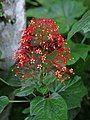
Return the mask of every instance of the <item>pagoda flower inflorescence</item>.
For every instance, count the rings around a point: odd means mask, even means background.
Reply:
[[[58,27],[55,22],[51,19],[45,19],[41,18],[37,19],[33,18],[30,22],[29,26],[23,32],[22,37],[19,44],[20,44],[20,46],[18,50],[17,50],[15,54],[15,58],[17,62],[15,68],[14,67],[17,76],[19,76],[22,78],[35,77],[36,75],[37,74],[42,71],[45,73],[47,73],[52,72],[55,77],[59,80],[64,81],[64,79],[69,78],[70,74],[74,73],[72,68],[70,69],[66,68],[66,64],[69,59],[71,59],[70,54],[70,49],[71,48],[67,47],[67,44],[63,37],[61,36],[59,32]]]

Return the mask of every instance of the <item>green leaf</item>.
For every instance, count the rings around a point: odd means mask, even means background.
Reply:
[[[31,113],[30,112],[30,107],[26,108],[21,112],[25,114]]]
[[[81,77],[77,76],[74,76],[74,78],[72,78],[64,82],[66,83],[63,84],[59,82],[61,81],[54,81],[52,85],[51,83],[50,90],[52,92],[56,92],[57,93],[65,91],[65,90],[75,84]]]
[[[33,93],[34,87],[35,86],[27,86],[29,87],[21,88],[20,88],[15,91],[15,95],[18,96],[22,97],[23,96],[27,96]]]
[[[77,108],[69,110],[69,120],[74,120],[74,119],[79,112],[80,112],[80,108]]]
[[[51,5],[52,4],[56,1],[54,0],[37,0],[39,3],[46,7],[50,7]]]
[[[63,34],[69,31],[69,27],[73,24],[72,21],[68,23],[67,24],[66,18],[62,17],[58,17],[54,18],[54,19],[56,23],[59,27],[59,30],[61,34]],[[71,24],[70,25],[70,23],[71,23]]]
[[[56,22],[57,20],[58,19],[57,25],[58,23],[58,26],[60,26],[59,30],[61,34],[62,33],[63,34],[69,31],[70,28],[76,21],[75,17],[76,18],[80,16],[85,12],[86,8],[87,7],[84,7],[82,2],[78,2],[73,0],[58,0],[58,2],[56,4],[52,5],[52,6],[51,10],[56,13],[57,17]]]
[[[46,15],[48,12],[48,11],[46,8],[42,7],[37,7],[39,8],[35,8],[29,9],[27,10],[26,14],[29,18],[29,16],[32,17],[40,18],[46,16]]]
[[[39,92],[44,95],[45,93],[46,95],[49,91],[49,88],[46,86],[39,86],[41,87],[37,86],[36,88],[38,92]]]
[[[1,96],[0,99],[0,114],[4,109],[9,103],[9,101],[8,97],[4,96]]]
[[[81,31],[81,30],[85,33],[89,32],[90,30],[90,10],[86,12],[80,20],[73,25],[71,30],[68,35],[68,39],[69,39],[77,32]]]
[[[48,74],[44,77],[43,83],[46,85],[48,85],[55,81],[56,78],[55,77],[52,73]]]
[[[56,120],[67,120],[67,106],[64,100],[60,95],[54,94],[49,98],[45,98],[47,99],[41,97],[37,97],[31,101],[30,112],[31,116],[35,115],[35,118],[38,118],[35,120],[47,120],[45,119],[49,120],[53,120],[51,119]]]
[[[11,86],[21,86],[21,82],[19,78],[16,76],[15,77],[15,73],[12,71],[11,67],[9,71],[8,69],[8,75],[4,76],[4,79],[7,84]]]
[[[73,25],[77,20],[75,18],[79,17],[85,12],[86,8],[87,7],[84,7],[82,2],[78,2],[73,0],[58,0],[54,1],[56,0],[48,1],[47,3],[47,0],[39,0],[37,1],[43,5],[41,8],[41,6],[36,8],[32,8],[28,9],[26,13],[28,17],[44,18],[42,17],[47,18],[52,18],[56,21],[58,26],[60,26],[59,30],[61,34],[64,34],[69,31],[69,30],[72,24]]]
[[[72,42],[70,39],[68,42],[68,44],[71,50],[71,57],[75,59],[71,60],[70,59],[67,63],[67,65],[74,64],[75,62],[81,58],[84,60],[85,60],[87,56],[89,51],[90,51],[90,45],[81,44]]]
[[[84,83],[80,80],[76,82],[76,83],[69,87],[64,91],[59,94],[66,100],[66,101],[68,108],[68,109],[72,109],[78,107],[80,107],[80,103],[82,99],[82,98],[85,94],[86,96],[87,90],[83,84]]]
[[[55,4],[53,1],[49,1],[47,2],[44,0],[37,0],[40,2],[45,5],[43,6],[45,7],[32,8],[27,10],[27,16],[31,17],[35,17],[39,18],[42,17],[47,18],[51,18],[58,17],[58,16],[62,17],[66,19],[65,22],[68,24],[66,25],[70,25],[72,22],[73,24],[74,18],[81,16],[85,11],[86,9],[87,8],[83,6],[82,2],[78,2],[70,0],[59,0],[55,1]],[[48,7],[47,5],[48,3]]]
[[[85,11],[86,9],[86,7],[84,7],[82,2],[78,2],[74,0],[57,0],[57,2],[54,2],[57,4],[53,4],[52,7],[52,11],[56,13],[58,17],[59,16],[62,16],[67,19],[68,17],[68,20],[74,18],[81,16]]]

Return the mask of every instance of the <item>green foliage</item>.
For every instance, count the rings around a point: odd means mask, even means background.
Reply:
[[[56,94],[53,94],[49,97],[51,98],[46,98],[46,99],[41,97],[37,97],[31,101],[30,113],[32,116],[35,115],[35,118],[33,119],[42,120],[47,120],[45,119],[49,120],[53,120],[51,119],[57,120],[61,120],[59,119],[66,120],[67,120],[67,106],[64,100],[61,96]]]
[[[33,93],[34,87],[35,86],[28,86],[28,87],[16,89],[15,94],[17,96],[21,96],[19,97],[26,96],[27,96]]]
[[[82,97],[87,94],[87,90],[83,84],[81,80],[78,81],[74,84],[66,89],[66,90],[61,93],[62,97],[66,100],[68,108],[68,109],[72,109],[75,108],[80,107],[80,104],[82,100]]]
[[[71,1],[73,0],[58,0],[54,1],[56,0],[48,1],[48,2],[45,0],[39,0],[37,1],[43,5],[42,7],[32,8],[27,10],[27,16],[30,17],[34,17],[41,18],[39,17],[43,18],[42,17],[46,18],[44,17],[49,18],[54,18],[52,19],[56,20],[57,24],[61,27],[59,29],[62,34],[67,33],[70,28],[70,27],[76,20],[74,19],[80,16],[85,12],[86,8],[86,7],[83,6],[82,2],[76,2],[75,0]]]
[[[81,58],[84,60],[85,60],[87,56],[89,51],[90,51],[90,45],[83,44],[75,43],[70,40],[69,39],[68,44],[71,50],[71,57],[75,59],[71,60],[69,60],[67,64],[68,65],[73,64],[78,60]]]
[[[84,33],[86,33],[90,31],[90,11],[87,11],[80,20],[75,23],[72,27],[72,28],[68,35],[68,39],[70,39],[75,33],[81,31],[82,29]]]
[[[36,88],[38,92],[39,92],[44,95],[45,93],[46,95],[49,91],[49,88],[46,86],[37,86]]]
[[[66,81],[66,83],[62,85],[60,82],[56,82],[52,85],[50,90],[53,92],[57,92],[58,93],[63,97],[67,104],[69,110],[70,109],[76,108],[81,106],[80,105],[80,104],[83,96],[87,94],[87,90],[84,85],[82,81],[81,81],[79,76],[75,76],[75,77],[71,79],[68,81]]]
[[[25,114],[31,113],[30,112],[30,107],[26,108],[21,112]]]
[[[9,103],[9,101],[8,97],[4,96],[1,96],[0,99],[0,114],[4,109]]]

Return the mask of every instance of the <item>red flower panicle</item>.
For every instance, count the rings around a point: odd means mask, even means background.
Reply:
[[[66,42],[62,36],[60,34],[58,30],[58,27],[55,22],[51,19],[42,19],[44,18],[35,19],[33,18],[30,22],[30,23],[27,29],[23,31],[23,33],[22,37],[20,41],[20,46],[16,54],[15,58],[17,62],[15,69],[16,73],[16,75],[18,75],[22,78],[35,77],[38,72],[43,69],[44,71],[44,72],[48,73],[51,71],[53,71],[53,73],[55,76],[56,77],[62,81],[68,77],[69,77],[70,74],[73,73],[73,69],[69,69],[65,67],[68,60],[71,59],[70,56],[70,49],[67,47]]]

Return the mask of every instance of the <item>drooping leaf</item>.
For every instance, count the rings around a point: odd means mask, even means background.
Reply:
[[[4,96],[1,96],[0,99],[0,114],[4,109],[9,103],[9,101],[8,97]]]
[[[29,87],[21,88],[20,88],[15,91],[15,95],[18,96],[22,97],[23,96],[27,96],[33,93],[34,87],[35,86],[27,86]]]
[[[37,97],[31,101],[30,112],[31,116],[35,115],[35,118],[38,118],[35,120],[47,120],[45,119],[49,120],[53,120],[51,119],[56,120],[67,120],[67,106],[63,98],[59,95],[57,95],[53,94],[50,98],[46,98],[46,99],[41,97]]]
[[[69,87],[64,91],[60,93],[62,97],[66,100],[68,108],[68,109],[72,109],[75,108],[80,107],[80,104],[83,96],[87,94],[87,90],[83,84],[84,83],[80,80],[76,82],[76,83]]]
[[[67,64],[68,65],[76,63],[75,62],[81,58],[84,60],[85,60],[88,54],[88,51],[90,51],[90,45],[81,44],[72,42],[70,39],[68,42],[68,44],[71,50],[71,57],[75,59],[73,59],[68,61]]]
[[[68,35],[68,39],[69,39],[77,32],[81,31],[81,30],[85,33],[89,32],[90,30],[90,10],[86,12],[80,20],[73,25],[71,30]]]

